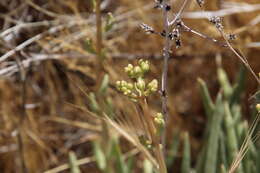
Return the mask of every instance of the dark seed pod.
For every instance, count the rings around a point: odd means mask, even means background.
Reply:
[[[203,0],[196,0],[199,6],[202,7],[204,5],[205,1]]]
[[[166,11],[170,11],[171,10],[171,6],[170,5],[166,5],[165,8]]]
[[[140,27],[148,34],[155,33],[154,29],[148,25],[143,23],[139,25],[141,26]]]
[[[177,48],[181,47],[181,40],[180,39],[176,39],[175,41],[176,47]]]
[[[234,34],[228,34],[227,36],[229,40],[234,40],[238,37]]]
[[[211,17],[210,16],[209,21],[215,25],[217,29],[223,29],[222,20],[221,18],[217,16],[212,16],[214,17]]]
[[[164,30],[160,33],[161,35],[161,36],[165,37],[166,35],[166,31]]]

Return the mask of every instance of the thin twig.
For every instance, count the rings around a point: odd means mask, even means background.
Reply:
[[[241,55],[235,50],[226,37],[224,31],[222,29],[218,29],[218,30],[221,34],[221,35],[225,40],[227,44],[227,45],[230,49],[239,59],[245,66],[250,72],[254,77],[260,86],[260,80],[259,78],[253,70],[247,60],[247,58],[242,55]]]
[[[163,145],[163,148],[165,148],[166,129],[167,127],[168,118],[167,101],[167,82],[168,70],[168,66],[170,55],[170,40],[168,36],[170,31],[168,15],[168,11],[166,10],[167,0],[163,0],[163,4],[162,2],[163,8],[163,14],[164,26],[164,30],[166,35],[165,40],[163,52],[163,56],[164,58],[162,75],[161,80],[161,90],[162,108],[162,112],[164,116],[165,126],[163,132],[161,141]]]

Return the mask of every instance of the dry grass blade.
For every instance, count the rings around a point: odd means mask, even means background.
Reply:
[[[69,164],[65,164],[61,165],[55,168],[45,171],[44,173],[56,173],[64,171],[68,169],[69,169]],[[95,161],[95,158],[93,157],[88,157],[81,159],[77,160],[77,162],[76,162],[78,166],[90,163]]]
[[[249,149],[250,142],[255,142],[259,137],[259,133],[254,137],[252,137],[252,136],[257,125],[260,119],[260,112],[258,112],[258,113],[252,124],[249,129],[247,134],[240,148],[239,152],[236,157],[232,163],[228,172],[229,173],[234,173],[239,166],[242,160]]]
[[[90,124],[85,122],[78,121],[74,121],[63,118],[57,117],[52,117],[46,120],[56,122],[68,125],[73,126],[80,128],[89,130],[94,131],[99,131],[102,129],[99,126]]]
[[[104,120],[120,134],[124,137],[131,143],[135,146],[136,146],[138,150],[146,156],[148,160],[150,160],[157,169],[158,167],[158,165],[155,159],[154,158],[146,148],[140,142],[137,134],[136,133],[135,129],[127,122],[123,120],[120,120],[125,122],[118,123],[113,120],[107,116],[105,114],[105,116]]]

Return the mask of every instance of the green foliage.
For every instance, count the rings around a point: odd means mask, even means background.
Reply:
[[[244,140],[249,129],[245,124],[247,124],[245,120],[242,120],[241,115],[241,107],[240,100],[244,86],[245,76],[245,69],[241,68],[235,84],[233,86],[228,79],[226,72],[220,67],[217,71],[219,81],[221,88],[217,98],[215,104],[213,102],[209,94],[209,92],[205,83],[202,79],[198,79],[199,84],[205,111],[207,115],[208,121],[206,129],[205,140],[205,144],[202,149],[197,163],[196,170],[199,173],[215,173],[220,172],[217,170],[221,170],[221,172],[227,172],[226,170],[231,166],[232,162],[236,157],[241,145]],[[251,142],[248,152],[238,168],[235,172],[242,173],[254,173],[257,169],[255,165],[260,162],[259,157],[253,157],[251,156],[258,152],[252,150],[257,147]]]
[[[77,159],[75,153],[73,152],[69,152],[69,161],[70,173],[80,173],[81,172],[77,163]]]
[[[105,171],[105,170],[107,166],[106,162],[107,164],[107,161],[105,155],[105,154],[102,149],[99,142],[93,142],[94,153],[95,159],[96,157],[96,162],[98,166],[99,169],[103,171]]]
[[[185,133],[184,136],[184,143],[183,156],[181,168],[181,172],[184,173],[190,173],[191,171],[191,166],[190,145],[189,137],[188,133]]]
[[[115,23],[115,19],[113,15],[111,14],[113,13],[108,13],[107,16],[105,25],[104,30],[105,32],[109,32],[113,27]]]
[[[87,39],[84,44],[84,47],[86,51],[92,54],[96,54],[96,51],[94,47],[94,43],[93,43],[92,39]]]
[[[174,163],[179,147],[180,142],[179,137],[179,133],[177,132],[175,132],[173,138],[170,148],[167,152],[166,163],[168,168],[170,168],[173,164],[174,166]]]
[[[152,163],[148,160],[146,160],[148,159],[144,160],[143,164],[144,172],[145,173],[153,173],[153,167]]]

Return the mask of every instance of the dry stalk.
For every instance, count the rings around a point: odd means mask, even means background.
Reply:
[[[161,80],[161,90],[162,108],[162,112],[164,116],[165,125],[161,141],[162,141],[164,148],[165,146],[166,130],[165,130],[167,127],[168,116],[167,103],[167,85],[168,67],[170,55],[170,40],[168,36],[170,31],[168,15],[168,11],[166,10],[167,0],[163,0],[162,5],[165,7],[161,10],[163,10],[164,30],[166,35],[165,40],[163,52],[164,61],[163,64],[163,70]]]
[[[143,108],[144,117],[146,120],[147,125],[148,127],[149,133],[151,137],[152,141],[153,146],[154,144],[155,150],[155,155],[158,161],[159,167],[159,172],[162,173],[167,173],[167,169],[165,163],[163,149],[160,141],[160,137],[158,136],[156,128],[153,120],[153,116],[151,116],[149,110],[147,102],[147,100],[145,99],[141,101],[141,104]]]
[[[102,26],[101,11],[100,7],[101,5],[101,0],[96,0],[96,10],[95,8],[96,12],[95,10],[96,14],[96,35],[97,53],[100,59],[101,59],[102,43]]]

